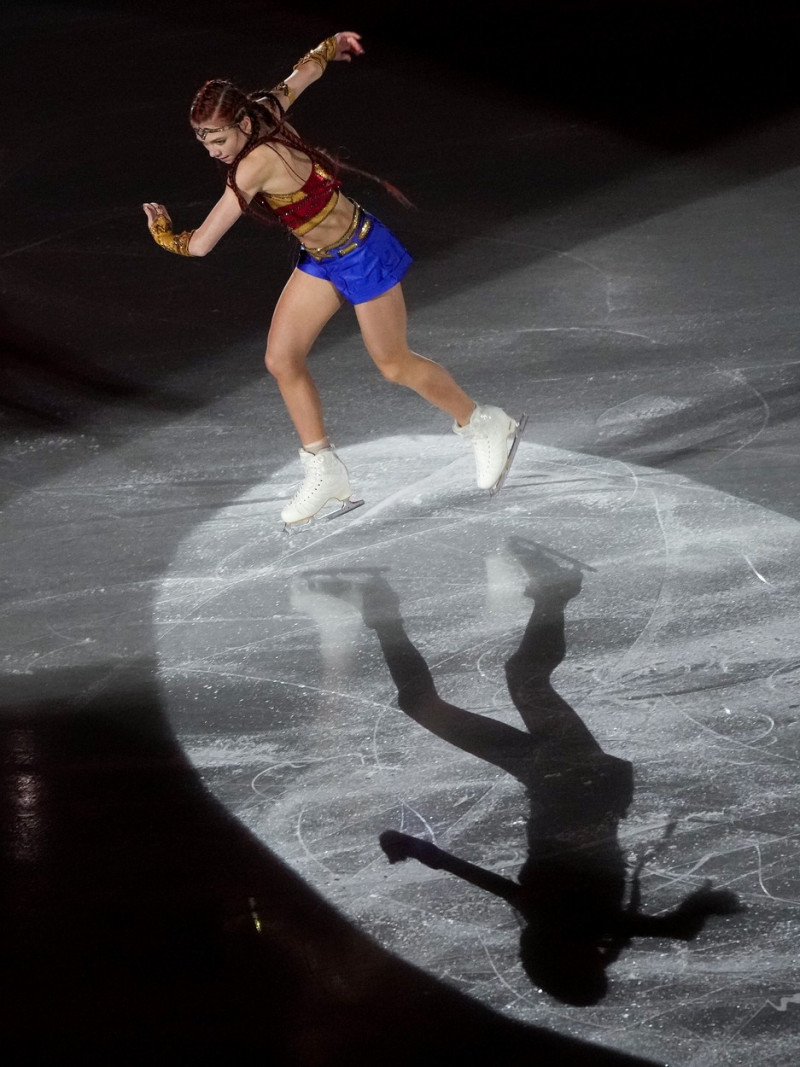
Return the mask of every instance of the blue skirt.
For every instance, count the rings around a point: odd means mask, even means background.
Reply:
[[[357,206],[354,224],[342,240],[335,245],[315,250],[301,249],[297,265],[298,269],[308,274],[328,281],[352,304],[364,303],[389,290],[401,280],[413,262],[412,257],[392,233],[374,216]]]

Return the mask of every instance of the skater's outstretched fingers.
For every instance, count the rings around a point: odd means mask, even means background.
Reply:
[[[169,214],[165,206],[157,202],[145,202],[142,206],[148,221],[148,226],[152,224],[158,216],[163,216],[171,227],[172,222]]]
[[[336,40],[337,48],[336,54],[333,58],[338,61],[343,61],[350,62],[354,56],[360,56],[365,52],[360,42],[361,35],[352,31],[340,31],[334,35]]]

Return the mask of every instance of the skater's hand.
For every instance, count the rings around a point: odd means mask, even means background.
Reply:
[[[146,214],[148,222],[148,227],[153,223],[158,216],[164,216],[171,229],[172,223],[169,213],[164,205],[156,202],[147,202],[142,205],[144,213]]]
[[[360,34],[350,31],[342,31],[335,34],[337,45],[337,50],[334,60],[350,62],[354,56],[358,56],[363,54],[364,50],[360,42]]]

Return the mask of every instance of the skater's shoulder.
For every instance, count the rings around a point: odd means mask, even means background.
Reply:
[[[267,142],[255,146],[238,164],[236,179],[239,187],[253,193],[274,194],[279,196],[294,192],[302,187],[313,169],[310,161],[304,154],[293,152],[284,146]]]

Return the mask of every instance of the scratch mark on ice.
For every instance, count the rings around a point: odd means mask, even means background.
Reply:
[[[750,559],[746,554],[743,554],[743,558],[758,579],[767,585],[772,585],[756,568]]]

